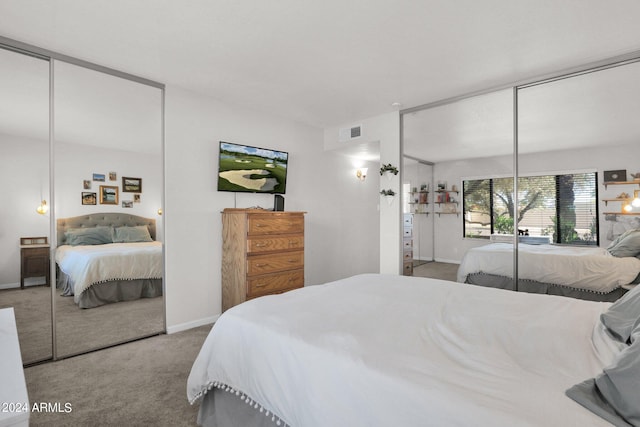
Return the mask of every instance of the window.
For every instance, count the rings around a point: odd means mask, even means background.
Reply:
[[[597,175],[595,172],[572,174],[518,177],[518,202],[513,201],[513,178],[500,178],[469,180],[463,181],[464,236],[470,238],[488,238],[493,234],[512,234],[514,221],[513,216],[517,203],[518,228],[531,236],[550,236],[552,243],[579,245],[598,245]]]

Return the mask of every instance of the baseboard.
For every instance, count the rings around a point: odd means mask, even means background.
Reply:
[[[167,334],[171,334],[180,332],[188,330],[197,327],[212,324],[216,322],[220,315],[216,315],[210,317],[193,321],[167,327]]]
[[[41,286],[45,285],[44,281],[44,277],[40,278],[29,278],[25,279],[24,283],[25,289],[26,287],[35,286]],[[17,283],[12,283],[0,284],[0,290],[9,289],[19,289],[20,287],[20,282],[15,282]]]

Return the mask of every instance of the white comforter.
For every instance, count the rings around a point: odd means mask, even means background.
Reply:
[[[156,279],[162,277],[162,242],[117,243],[98,245],[77,246],[63,245],[56,249],[55,258],[60,269],[71,278],[74,288],[74,299],[77,304],[81,292],[95,284],[111,280]]]
[[[518,249],[518,278],[542,282],[606,293],[632,282],[640,273],[640,259],[633,257],[618,258],[611,255],[606,249],[597,247],[575,247],[551,245],[537,245],[519,244]],[[509,243],[494,243],[468,250],[465,254],[458,270],[457,281],[464,282],[468,274],[479,272],[509,277],[513,277],[513,245]]]
[[[292,426],[588,426],[607,426],[606,422],[565,396],[565,389],[600,372],[620,349],[599,334],[599,314],[610,304],[546,295],[520,293],[423,278],[380,275],[361,275],[324,285],[310,286],[284,294],[264,297],[244,303],[225,312],[215,324],[192,368],[187,387],[188,399],[192,402],[216,382],[228,385],[242,392]]]

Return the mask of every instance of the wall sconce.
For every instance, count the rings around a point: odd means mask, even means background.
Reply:
[[[361,181],[365,181],[368,169],[369,168],[361,168],[356,170],[356,177]]]
[[[36,208],[36,212],[39,214],[43,215],[47,213],[49,209],[46,200],[42,200],[40,205]]]

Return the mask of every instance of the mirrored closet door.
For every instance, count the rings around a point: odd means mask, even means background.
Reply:
[[[431,226],[431,235],[423,233],[419,244],[424,247],[428,238],[432,239],[432,259],[436,261],[433,265],[426,264],[415,269],[414,275],[443,278],[453,280],[458,279],[458,265],[469,250],[497,242],[504,246],[500,264],[492,272],[507,284],[511,283],[513,276],[513,223],[512,219],[513,199],[509,197],[514,175],[513,146],[513,91],[508,89],[460,99],[455,99],[403,112],[403,155],[412,159],[416,159],[424,165],[430,165],[432,176],[425,182],[411,183],[412,166],[408,165],[403,173],[404,184],[419,191],[425,183],[428,189],[426,210],[429,214],[419,219]],[[429,270],[442,271],[445,275],[432,275]],[[486,278],[478,276],[476,280],[481,281]]]
[[[640,228],[640,198],[636,202],[640,188],[640,181],[634,178],[640,170],[640,120],[640,84],[637,77],[640,72],[640,63],[630,61],[600,67],[576,74],[520,87],[518,91],[518,140],[520,228],[533,239],[568,247],[600,249],[603,253],[611,242],[627,230]],[[569,284],[560,294],[588,299],[616,300],[625,291],[607,280],[600,281],[597,288],[583,290],[583,284],[577,282],[574,287],[571,279],[562,277]],[[527,261],[523,252],[527,247],[523,245],[518,258],[520,277],[526,278]],[[633,280],[636,274],[630,273],[629,281]]]
[[[163,188],[162,131],[162,89],[98,71],[55,60],[54,99],[55,127],[54,141],[55,181],[56,252],[58,288],[54,296],[56,331],[57,357],[64,357],[159,333],[164,331],[162,220],[161,212]]]
[[[45,59],[6,49],[0,48],[0,177],[4,184],[0,212],[0,309],[12,307],[15,315],[23,363],[29,364],[52,358],[51,282],[49,272],[50,214],[47,209],[50,203],[49,186],[49,61]]]

